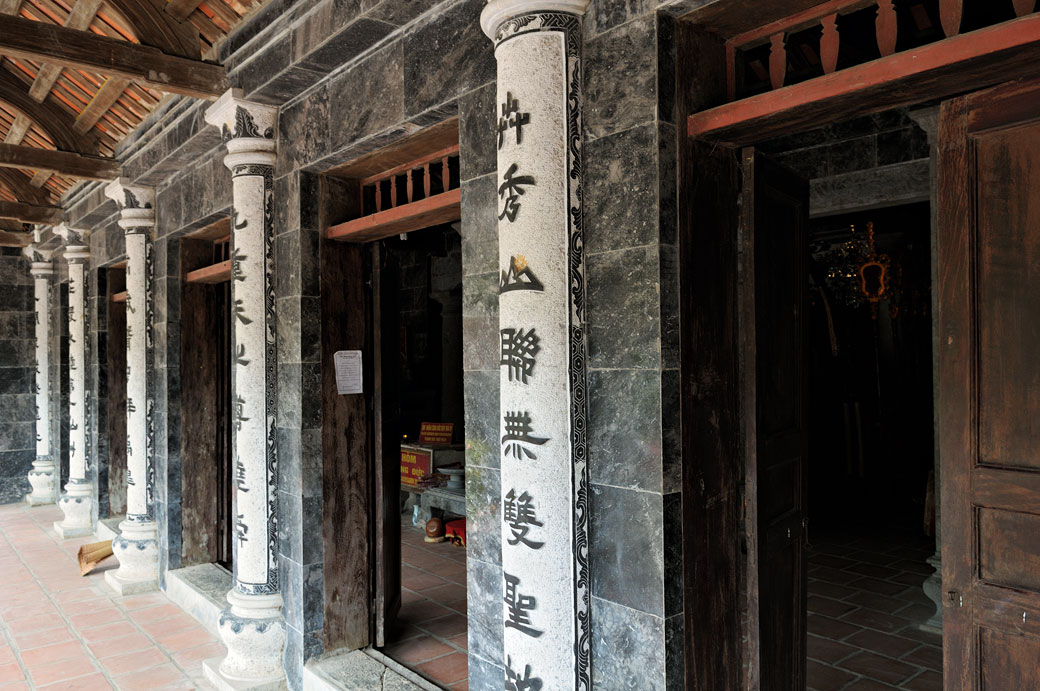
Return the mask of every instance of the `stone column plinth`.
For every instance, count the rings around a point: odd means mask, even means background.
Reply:
[[[498,203],[501,363],[500,377],[503,605],[505,688],[540,688],[558,691],[590,689],[590,585],[588,540],[586,291],[582,199],[582,135],[581,20],[587,1],[492,0],[480,16],[484,32],[494,40],[497,63]]]
[[[234,545],[234,586],[227,596],[229,607],[221,614],[220,635],[228,650],[226,658],[204,662],[207,679],[219,688],[254,689],[282,688],[286,682],[281,658],[286,639],[277,563],[277,464],[275,442],[276,364],[272,195],[277,108],[243,101],[235,90],[229,91],[208,109],[205,121],[221,129],[228,153],[224,160],[232,175],[233,209],[231,251],[232,346],[233,350],[232,391],[234,490],[237,510]]]
[[[131,185],[128,180],[118,179],[107,185],[105,192],[120,208],[120,227],[124,230],[127,256],[126,269],[127,396],[126,455],[127,511],[125,520],[119,524],[120,535],[113,542],[113,550],[119,562],[119,569],[105,572],[105,581],[117,592],[124,595],[158,589],[158,534],[154,517],[153,394],[151,385],[152,357],[152,233],[155,225],[154,192],[152,188]]]
[[[30,246],[28,253],[32,261],[31,271],[34,281],[35,315],[35,351],[36,457],[28,476],[32,490],[24,498],[30,506],[53,504],[58,500],[58,472],[51,446],[51,414],[50,321],[50,302],[51,281],[54,271],[51,261],[39,261],[43,258],[35,246]]]
[[[54,231],[66,240],[65,257],[68,263],[69,373],[69,478],[59,504],[64,514],[63,521],[53,523],[55,531],[63,539],[93,534],[92,512],[93,488],[87,477],[87,408],[86,371],[87,367],[86,334],[86,293],[85,268],[90,255],[89,248],[84,243],[88,234],[60,227]]]

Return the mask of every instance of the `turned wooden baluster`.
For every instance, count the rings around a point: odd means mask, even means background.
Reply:
[[[898,28],[897,23],[897,15],[892,0],[879,0],[878,4],[876,22],[876,30],[877,44],[882,57],[887,57],[895,52]]]
[[[835,71],[839,53],[840,37],[836,26],[837,14],[833,14],[821,18],[821,23],[823,30],[820,43],[820,55],[823,68],[825,74],[829,74]]]
[[[1035,5],[1035,0],[1013,0],[1013,4],[1016,16],[1020,17],[1033,12]]]
[[[424,177],[424,192],[425,198],[429,198],[430,194],[431,186],[431,167],[429,161],[423,165]]]
[[[779,32],[771,37],[771,49],[769,61],[770,75],[771,85],[773,89],[778,89],[782,87],[786,76],[787,63],[786,44],[786,36],[783,32]]]
[[[407,171],[406,176],[406,191],[407,203],[411,203],[413,200],[413,183],[414,169]]]
[[[951,37],[958,34],[960,30],[963,8],[963,0],[940,0],[940,18],[943,29],[946,36]]]

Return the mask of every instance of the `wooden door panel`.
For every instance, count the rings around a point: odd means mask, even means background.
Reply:
[[[952,689],[1026,689],[1040,686],[1040,511],[1040,381],[1040,360],[1035,354],[1040,330],[1040,203],[1040,82],[1011,84],[943,103],[940,120],[938,258],[939,424],[942,494],[945,686]]]
[[[757,499],[757,506],[747,514],[747,543],[754,552],[748,556],[750,612],[748,637],[757,639],[759,688],[776,691],[805,688],[806,616],[806,578],[804,540],[804,501],[806,432],[804,403],[807,378],[804,324],[807,284],[807,259],[808,183],[751,149],[743,150],[743,181],[739,299],[744,348],[741,372],[746,414],[754,414],[754,425],[745,420],[744,441],[748,496]]]

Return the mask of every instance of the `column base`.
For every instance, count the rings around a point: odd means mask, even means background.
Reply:
[[[51,458],[43,456],[36,458],[33,463],[33,467],[28,474],[28,479],[33,489],[25,497],[25,502],[31,506],[47,505],[56,503],[58,498],[58,484],[55,464]]]
[[[219,688],[230,689],[279,689],[285,687],[286,682],[282,659],[286,639],[285,626],[281,613],[282,600],[280,594],[256,595],[246,595],[232,589],[226,597],[231,606],[222,612],[219,623],[219,635],[229,651],[224,659],[204,665],[206,677]]]
[[[220,666],[225,658],[212,658],[203,662],[204,675],[207,681],[220,691],[281,691],[288,688],[284,675],[266,680],[240,680],[227,677],[220,672]]]
[[[921,630],[942,634],[943,625],[942,616],[941,554],[937,551],[933,556],[927,559],[927,563],[935,568],[935,572],[926,579],[922,585],[922,589],[935,606],[936,610],[929,620],[919,626]]]
[[[127,595],[158,590],[158,539],[155,521],[141,521],[128,519],[119,524],[120,535],[113,542],[113,551],[119,562],[119,569],[105,572],[105,580],[111,588],[121,595]]]
[[[92,511],[93,506],[92,487],[88,482],[72,480],[66,486],[66,491],[57,503],[65,515],[62,521],[54,523],[54,530],[61,539],[88,536],[93,534]]]

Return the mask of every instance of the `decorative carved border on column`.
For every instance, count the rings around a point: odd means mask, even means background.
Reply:
[[[503,360],[502,388],[503,444],[515,434],[517,422],[538,425],[525,411],[513,411],[520,404],[543,408],[542,420],[561,413],[567,416],[567,458],[551,459],[570,463],[566,507],[547,496],[526,499],[528,506],[562,518],[568,512],[571,525],[564,530],[570,540],[570,606],[559,612],[549,604],[557,618],[551,626],[570,628],[569,649],[549,650],[541,633],[523,610],[525,600],[533,613],[539,589],[546,590],[545,577],[529,569],[529,583],[506,570],[523,564],[536,553],[512,554],[505,551],[522,547],[531,524],[541,532],[535,544],[563,538],[537,523],[519,521],[524,496],[519,485],[524,473],[510,472],[505,456],[502,463],[503,521],[503,571],[505,576],[506,688],[523,688],[537,681],[554,688],[591,689],[589,530],[586,276],[584,256],[581,21],[587,1],[494,0],[482,12],[481,26],[494,41],[499,64],[499,156],[500,196],[504,205],[499,220],[500,259],[504,264],[500,289]],[[514,252],[522,244],[515,239],[520,230],[533,255],[537,244],[566,251],[565,266],[558,266],[543,255],[540,266],[528,266],[528,258]],[[513,42],[547,34],[560,33],[562,44],[535,40],[525,47],[527,79],[515,72]],[[553,313],[565,299],[565,334],[560,334],[552,316],[542,319],[541,308]],[[554,185],[562,162],[565,206],[556,211]],[[546,81],[563,79],[563,93],[530,83],[544,77]],[[525,356],[513,346],[523,346],[523,327],[528,327],[529,361],[519,370]],[[530,204],[535,223],[522,224],[519,207]],[[565,387],[565,408],[557,409],[551,400]],[[527,375],[553,383],[527,389]],[[544,348],[545,367],[536,373],[535,355]],[[564,127],[562,149],[555,142],[556,126]],[[512,658],[512,648],[520,644],[526,659]],[[530,125],[536,138],[529,144],[522,129]],[[566,669],[568,656],[572,664],[571,675],[553,668]],[[550,129],[539,129],[538,119],[551,123]],[[534,339],[535,323],[546,332]],[[529,185],[526,192],[515,188],[516,183]],[[566,355],[550,352],[555,348],[566,348]],[[530,432],[535,444],[547,443]],[[549,301],[516,297],[527,294]],[[517,454],[504,445],[503,455]],[[561,106],[563,122],[555,120]],[[563,103],[538,100],[559,98]],[[550,201],[538,202],[539,193]],[[525,385],[518,388],[513,375]],[[546,183],[538,182],[543,170]],[[511,462],[519,466],[521,455]],[[519,317],[526,323],[511,323]]]

